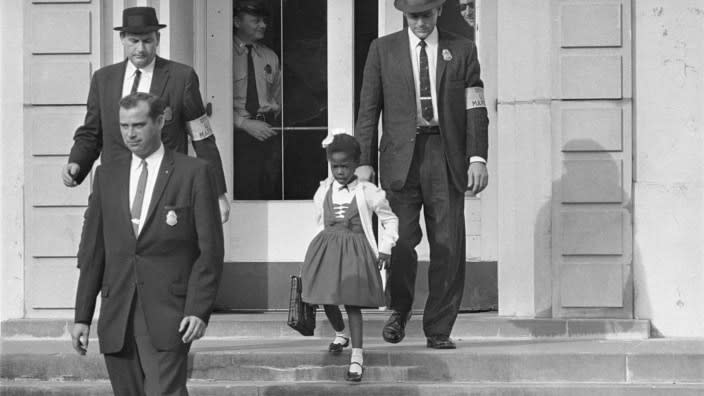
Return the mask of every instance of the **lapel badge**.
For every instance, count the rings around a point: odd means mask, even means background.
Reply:
[[[442,52],[442,54],[444,61],[451,61],[453,58],[451,52],[447,49],[443,49]]]
[[[164,110],[164,117],[165,121],[171,121],[173,117],[173,112],[170,106],[167,106]]]
[[[166,223],[170,226],[174,226],[177,224],[178,220],[177,221],[177,216],[174,210],[169,210],[166,215]]]
[[[265,73],[270,74],[272,73],[272,68],[270,64],[267,64],[264,68]]]

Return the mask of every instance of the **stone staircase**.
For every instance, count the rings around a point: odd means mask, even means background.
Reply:
[[[411,319],[407,339],[397,345],[386,344],[379,337],[387,315],[374,312],[365,315],[365,371],[363,384],[349,384],[342,379],[349,360],[349,349],[337,357],[326,352],[332,333],[321,311],[316,337],[303,337],[286,327],[284,313],[215,315],[211,322],[207,337],[193,345],[189,366],[189,387],[192,395],[529,395],[704,395],[704,339],[648,339],[650,329],[647,321],[601,319],[530,319],[500,318],[493,314],[462,314],[458,320],[452,336],[458,341],[458,350],[443,351],[426,349],[419,318]],[[68,340],[69,320],[21,320],[2,323],[1,395],[111,395],[102,356],[97,353],[97,340],[92,340],[88,355],[81,357],[74,353]]]

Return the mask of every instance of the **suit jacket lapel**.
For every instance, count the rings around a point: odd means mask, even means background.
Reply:
[[[114,70],[118,70],[110,78],[108,97],[112,101],[114,101],[114,107],[108,111],[113,111],[115,114],[115,120],[119,120],[119,107],[118,103],[122,97],[122,92],[127,63],[129,60],[125,59],[122,63],[121,67]]]
[[[102,169],[111,169],[112,173],[105,174],[112,182],[107,184],[112,190],[106,195],[118,201],[119,219],[124,219],[124,224],[119,227],[124,228],[123,232],[130,235],[134,238],[135,237],[131,221],[131,211],[129,205],[130,195],[129,197],[130,177],[130,159],[119,163],[116,163],[114,167],[104,168]]]
[[[163,59],[159,57],[156,57],[154,71],[151,84],[150,91],[151,94],[162,97],[169,78],[169,70],[168,63]]]
[[[390,54],[392,58],[399,60],[400,74],[401,76],[405,76],[406,89],[413,99],[415,104],[415,86],[412,65],[412,59],[410,51],[410,45],[407,28],[397,33],[399,34],[398,39],[391,49]]]
[[[144,229],[149,226],[152,217],[157,207],[163,193],[168,183],[173,172],[174,163],[173,154],[171,150],[165,148],[164,157],[158,173],[151,199],[143,228],[141,235],[144,233]]]
[[[436,57],[436,97],[440,97],[439,93],[444,84],[443,78],[446,68],[448,61],[445,60],[443,54],[443,50],[447,50],[451,54],[452,52],[449,48],[449,41],[445,39],[445,35],[438,29],[438,45]]]

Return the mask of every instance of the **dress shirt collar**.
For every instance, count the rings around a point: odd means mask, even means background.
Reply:
[[[154,165],[160,164],[164,156],[165,150],[162,142],[157,150],[144,159],[147,163],[148,171],[152,174],[156,170]],[[132,172],[136,172],[140,167],[142,160],[143,159],[132,153],[131,168]]]
[[[235,35],[234,39],[234,43],[235,51],[237,51],[238,55],[245,55],[247,52],[246,43],[243,42],[240,38]],[[253,46],[253,50],[255,54],[260,55],[259,52],[260,43],[255,42],[250,44]]]
[[[134,74],[137,69],[134,65],[130,60],[127,60],[127,65],[126,69],[125,74],[126,77],[130,77],[134,75]],[[156,57],[157,56],[155,56],[151,63],[146,66],[145,67],[140,69],[142,73],[151,74],[153,73],[155,65]]]
[[[345,185],[344,185],[340,183],[336,180],[333,181],[333,188],[337,191],[346,189],[351,192],[355,190],[355,189],[358,184],[358,179],[355,177],[354,179]]]
[[[437,48],[438,44],[438,31],[437,26],[424,40],[429,47],[433,48]],[[421,40],[414,34],[410,28],[407,28],[407,31],[411,48],[415,49],[417,47]]]

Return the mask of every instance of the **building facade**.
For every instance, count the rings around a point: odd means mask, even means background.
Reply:
[[[481,288],[498,290],[498,315],[521,317],[596,317],[649,319],[658,336],[704,336],[704,141],[701,130],[704,125],[704,55],[701,39],[704,29],[704,1],[626,0],[478,0],[476,33],[490,119],[489,188],[478,197],[467,197],[468,300]],[[232,1],[221,0],[8,0],[0,3],[0,100],[0,138],[2,319],[70,316],[77,276],[74,260],[91,183],[67,190],[58,176],[72,142],[73,131],[82,121],[91,73],[101,67],[124,59],[119,39],[112,27],[120,24],[122,8],[138,5],[152,5],[167,28],[162,31],[159,55],[195,66],[223,159],[229,192],[233,186],[232,88],[237,76],[232,66]],[[280,200],[232,201],[231,220],[225,226],[227,263],[218,304],[221,309],[263,310],[285,308],[287,274],[296,273],[314,229],[311,200],[295,188],[315,182],[326,172],[324,161],[299,154],[334,129],[352,130],[364,56],[370,39],[403,28],[403,18],[390,1],[351,0],[281,1],[269,1],[273,13],[269,43],[280,55],[284,77],[282,141],[283,194]],[[449,29],[459,15],[456,1],[447,0],[443,17]],[[425,242],[418,253],[427,262],[428,252]],[[497,277],[486,276],[494,266]]]

